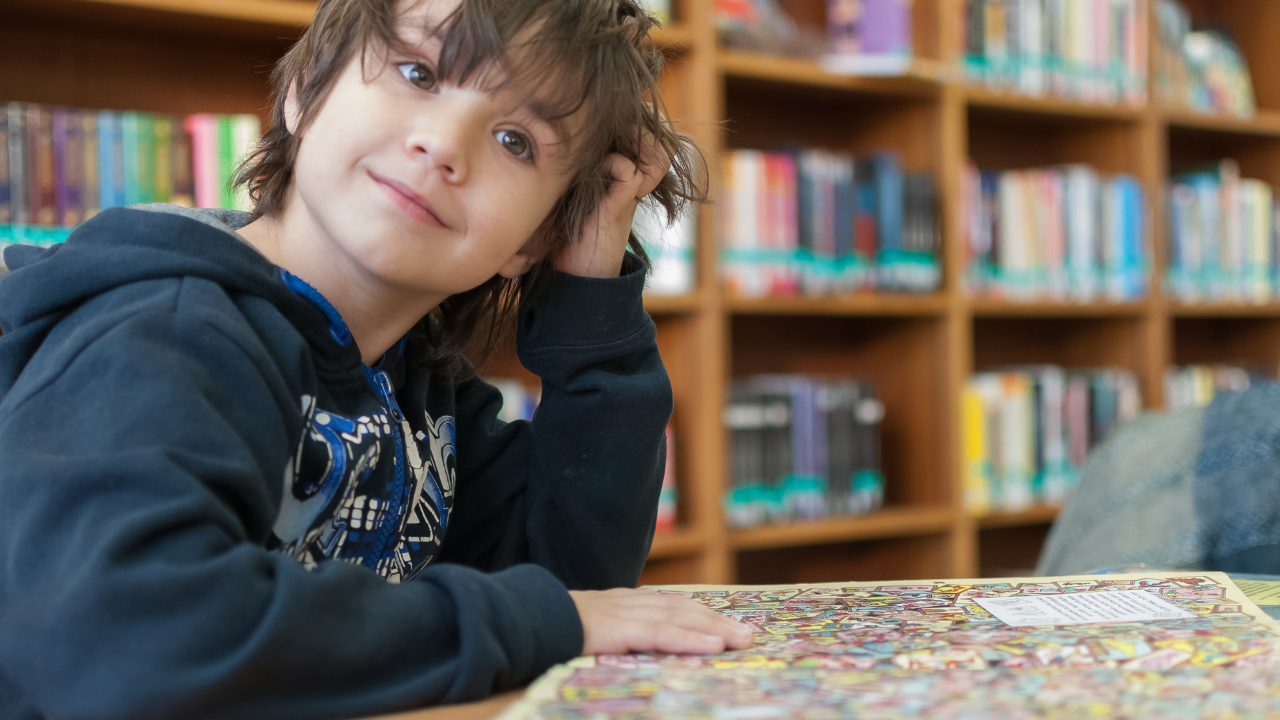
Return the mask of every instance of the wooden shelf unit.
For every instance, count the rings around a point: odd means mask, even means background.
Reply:
[[[1280,185],[1280,42],[1280,4],[1270,0],[1189,0],[1195,18],[1229,26],[1249,61],[1260,109],[1253,118],[1223,118],[1156,106],[1105,106],[1047,97],[1033,98],[966,85],[958,72],[961,0],[915,0],[916,61],[906,77],[872,78],[828,74],[818,63],[722,48],[711,24],[712,0],[676,0],[675,21],[654,38],[670,57],[663,89],[671,112],[706,149],[716,182],[720,152],[735,148],[775,149],[797,144],[861,153],[886,148],[898,151],[908,169],[932,172],[940,191],[945,280],[938,294],[749,299],[727,296],[718,277],[714,207],[699,213],[696,291],[684,297],[647,299],[676,396],[676,453],[680,483],[680,527],[655,539],[644,582],[778,581],[974,575],[1032,564],[1056,508],[972,518],[960,505],[959,396],[971,372],[1010,363],[1052,362],[1072,367],[1123,365],[1138,373],[1148,407],[1162,406],[1162,374],[1172,363],[1240,361],[1280,362],[1280,305],[1179,305],[1160,294],[1159,275],[1164,262],[1164,187],[1170,172],[1221,157],[1235,157],[1246,175]],[[297,0],[0,0],[0,99],[165,112],[258,112],[266,119],[268,70],[307,23],[316,3]],[[1105,172],[1131,172],[1141,180],[1149,200],[1153,275],[1150,299],[1128,303],[999,302],[965,296],[958,193],[961,172],[970,157],[986,168],[1015,168],[1062,162],[1089,162]],[[846,372],[876,380],[887,409],[884,431],[887,508],[870,516],[732,531],[720,511],[728,460],[721,412],[730,378],[758,372]],[[824,0],[781,0],[801,22],[821,22]],[[495,359],[491,373],[534,379],[509,355]]]

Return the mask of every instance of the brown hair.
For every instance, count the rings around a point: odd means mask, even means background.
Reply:
[[[563,120],[581,110],[584,120],[571,139],[573,179],[539,231],[553,249],[575,240],[612,183],[602,164],[607,154],[616,152],[636,162],[647,132],[671,158],[671,169],[644,202],[663,208],[668,218],[675,219],[688,202],[705,202],[705,162],[693,140],[676,131],[666,114],[657,83],[665,59],[647,35],[656,24],[633,0],[462,0],[458,8],[438,26],[425,29],[440,40],[442,48],[436,73],[438,80],[460,84],[483,81],[489,69],[500,65],[506,86],[523,88],[530,98],[544,88],[551,90],[552,106],[542,110],[563,133]],[[284,210],[302,134],[321,110],[338,76],[356,56],[365,64],[372,49],[376,55],[405,48],[397,29],[399,0],[321,0],[310,28],[277,64],[272,74],[273,100],[271,125],[233,179],[236,186],[246,186],[254,205],[253,218],[277,216]],[[513,281],[497,275],[473,289],[448,297],[411,333],[417,347],[426,347],[425,363],[431,370],[465,376],[472,372],[466,356],[483,361],[510,327],[519,303],[540,291],[550,259]],[[293,85],[299,110],[298,135],[289,132],[285,123],[285,100]],[[646,254],[633,233],[628,249],[647,263]]]

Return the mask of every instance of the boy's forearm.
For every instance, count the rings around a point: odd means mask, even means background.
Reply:
[[[543,399],[532,426],[533,470],[528,491],[530,559],[551,568],[570,588],[602,588],[636,583],[651,541],[664,465],[664,430],[673,409],[670,384],[657,349],[655,328],[642,306],[643,272],[633,264],[629,274],[609,280],[561,277],[547,299],[531,310],[542,315],[531,325],[521,324],[520,351],[522,363],[543,379]]]

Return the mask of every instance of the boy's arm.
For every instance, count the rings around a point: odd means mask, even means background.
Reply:
[[[435,703],[474,699],[528,682],[549,666],[579,654],[584,643],[577,613],[562,584],[544,569],[529,564],[490,575],[455,565],[431,565],[413,581],[393,586],[365,567],[324,561],[309,573],[294,559],[266,550],[282,484],[278,473],[296,439],[280,420],[280,399],[298,397],[278,373],[266,373],[263,353],[223,324],[160,309],[112,319],[50,338],[0,406],[0,675],[48,717],[177,717],[298,718],[357,717]],[[0,339],[0,360],[4,343],[24,343],[21,333]]]
[[[658,353],[655,328],[642,306],[643,265],[632,257],[622,277],[602,279],[556,273],[546,293],[520,312],[517,345],[522,363],[542,379],[542,400],[533,422],[504,423],[496,419],[501,400],[497,390],[476,379],[460,386],[457,396],[458,480],[454,507],[441,558],[491,570],[531,561],[551,570],[572,589],[632,586],[637,582],[651,543],[664,464],[664,430],[672,409],[671,387]]]

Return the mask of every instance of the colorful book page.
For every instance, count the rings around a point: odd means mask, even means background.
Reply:
[[[500,720],[699,718],[988,717],[1132,717],[1269,716],[1280,713],[1280,625],[1260,610],[1224,574],[1191,571],[1066,577],[915,581],[784,586],[667,586],[654,589],[688,597],[749,625],[756,632],[754,648],[711,656],[628,655],[581,658],[550,670]],[[1083,597],[1137,591],[1176,609],[1182,617],[1096,624],[1013,626],[984,609],[982,601],[998,599]]]

